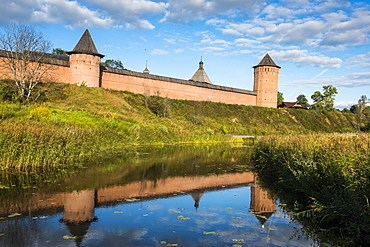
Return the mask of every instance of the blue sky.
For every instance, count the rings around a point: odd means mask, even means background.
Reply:
[[[213,84],[253,90],[253,66],[257,64],[267,52],[281,68],[279,82],[279,91],[283,92],[286,101],[294,101],[299,94],[305,94],[308,99],[316,91],[321,91],[324,84],[337,86],[336,107],[340,108],[352,106],[363,95],[370,96],[370,4],[365,1],[329,0],[287,0],[277,1],[243,0],[93,0],[78,1],[57,0],[0,0],[0,27],[13,22],[33,25],[53,42],[53,47],[72,50],[86,27],[89,29],[99,52],[106,55],[107,59],[120,59],[126,68],[135,71],[143,71],[147,60],[149,70],[154,74],[184,79],[190,79],[198,67],[198,63],[202,57],[205,69]]]

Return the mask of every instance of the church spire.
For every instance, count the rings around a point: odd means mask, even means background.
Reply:
[[[143,69],[143,73],[148,74],[150,73],[150,71],[147,67],[147,60],[146,62],[146,66],[144,70]]]
[[[203,69],[203,65],[202,56],[201,59],[199,63],[199,69]]]

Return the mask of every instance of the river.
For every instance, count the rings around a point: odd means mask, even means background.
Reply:
[[[0,187],[0,246],[138,246],[317,246],[315,240],[299,236],[301,226],[291,220],[290,214],[285,211],[282,203],[270,197],[268,192],[259,186],[248,157],[252,148],[245,146],[221,145],[181,145],[177,146],[128,148],[119,153],[92,161],[88,167],[68,176],[44,183],[31,186],[26,181]]]

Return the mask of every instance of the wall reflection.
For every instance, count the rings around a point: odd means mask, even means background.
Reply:
[[[134,199],[139,200],[145,200],[157,198],[171,197],[180,192],[190,194],[194,201],[194,206],[196,209],[200,206],[202,196],[209,190],[215,190],[244,185],[251,185],[250,209],[255,215],[263,229],[266,222],[276,211],[275,201],[269,196],[268,192],[258,185],[258,180],[251,171],[239,174],[229,174],[218,176],[196,177],[174,178],[169,178],[155,183],[141,182],[137,182],[125,185],[95,190],[89,190],[75,191],[71,193],[63,195],[64,205],[62,222],[65,222],[72,235],[81,238],[86,234],[89,226],[88,222],[95,221],[94,208],[96,206],[119,204],[125,203]]]
[[[97,208],[117,206],[130,203],[136,200],[144,201],[160,198],[168,198],[180,195],[190,195],[193,200],[189,206],[196,209],[212,207],[201,201],[205,194],[211,191],[218,191],[231,188],[250,186],[250,203],[249,208],[256,217],[256,222],[258,227],[257,219],[263,227],[276,210],[274,200],[269,197],[268,193],[258,186],[258,180],[252,172],[248,171],[248,164],[246,160],[246,153],[244,148],[235,148],[210,147],[195,148],[190,146],[181,151],[172,147],[168,150],[144,150],[129,157],[125,156],[107,165],[100,165],[83,171],[61,181],[58,188],[57,183],[50,184],[50,188],[41,188],[21,198],[8,198],[3,194],[0,201],[0,217],[6,218],[10,228],[12,219],[6,217],[15,212],[33,217],[41,215],[53,215],[58,213],[62,214],[59,219],[66,227],[78,247],[86,236],[94,221],[99,221],[94,213]]]

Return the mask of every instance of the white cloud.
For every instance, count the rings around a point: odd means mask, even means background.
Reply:
[[[228,23],[227,20],[223,19],[213,18],[214,19],[210,19],[205,22],[206,25],[210,25],[214,26],[223,25]]]
[[[132,29],[146,29],[150,30],[155,28],[149,21],[141,19],[137,19],[130,22],[126,22],[125,24],[121,25],[114,25],[113,27],[117,28]]]
[[[352,5],[347,0],[330,0],[318,1],[302,0],[298,1],[288,0],[283,0],[276,4],[266,4],[262,11],[253,18],[247,18],[242,21],[238,18],[220,19],[218,16],[209,20],[205,24],[215,27],[225,35],[245,36],[251,39],[259,40],[268,44],[294,45],[305,46],[322,49],[333,50],[345,49],[348,47],[362,45],[370,43],[370,6],[362,4]]]
[[[329,50],[345,49],[349,47],[362,45],[370,43],[370,6],[365,3],[352,4],[346,0],[282,0],[277,3],[266,2],[258,0],[190,0],[186,1],[180,0],[87,0],[83,1],[65,0],[14,0],[10,1],[0,0],[2,11],[0,18],[0,24],[14,21],[26,23],[30,22],[63,24],[71,28],[84,28],[88,27],[136,29],[154,29],[156,21],[161,18],[161,22],[169,21],[176,22],[188,22],[196,20],[204,20],[206,24],[222,32],[223,35],[231,35],[263,42],[271,47],[296,45]],[[210,41],[225,40],[225,38],[214,37],[214,33],[208,32],[213,34]],[[172,44],[180,39],[167,38],[166,42]],[[212,46],[216,44],[208,43]]]
[[[164,41],[170,44],[176,44],[177,43],[175,39],[172,39],[164,38]]]
[[[33,12],[32,11],[33,7],[37,6],[38,4],[37,0],[22,0],[12,1],[4,0],[0,0],[1,11],[0,18],[0,24],[3,23],[23,22],[25,23],[29,21],[32,17]]]
[[[165,55],[169,54],[169,52],[165,50],[156,49],[152,51],[149,53],[152,55]]]
[[[357,104],[357,102],[355,101],[335,101],[334,104],[335,107],[338,108],[349,108],[353,105]]]
[[[193,20],[200,20],[214,16],[221,15],[231,15],[243,12],[244,13],[253,13],[262,6],[263,2],[258,0],[235,0],[231,1],[217,0],[186,0],[188,1],[180,0],[168,0],[166,15],[161,21],[187,22]]]
[[[273,51],[269,52],[272,57],[277,61],[284,62],[292,62],[298,66],[309,65],[311,65],[323,68],[340,68],[343,61],[339,58],[332,58],[322,55],[310,55],[308,51],[306,50],[288,50],[286,51]]]
[[[108,15],[113,19],[116,24],[126,28],[133,29],[154,29],[154,25],[153,25],[147,20],[150,16],[156,15],[163,14],[167,5],[162,2],[158,2],[147,0],[86,0],[87,3],[95,8],[100,9],[104,13]],[[144,19],[141,17],[145,17],[146,19]]]
[[[232,23],[230,24],[229,24],[224,28],[221,29],[224,34],[237,35],[239,36],[244,35],[256,36],[258,37],[264,35],[265,31],[264,28],[260,27],[257,27],[252,24],[248,23],[242,23],[240,24]]]
[[[175,48],[174,53],[179,54],[177,53],[182,53],[186,50],[179,48],[181,49],[176,49]]]
[[[195,48],[191,48],[191,50],[197,51],[201,51],[207,53],[212,53],[222,51],[226,50],[224,49],[226,48],[212,46],[208,46],[208,47]]]
[[[338,87],[350,87],[348,88],[357,87],[370,86],[370,72],[367,72],[363,73],[352,73],[345,76],[334,78],[327,78],[311,80],[303,80],[295,81],[284,83],[284,85],[294,86],[299,85],[302,87],[311,87],[319,85],[332,85]]]
[[[266,14],[267,18],[273,20],[273,19],[277,19],[282,17],[291,19],[292,18],[298,15],[306,14],[306,13],[310,11],[310,8],[307,8],[307,4],[302,5],[298,8],[292,3],[286,5],[276,4],[271,4],[266,6],[262,12],[262,14]]]
[[[350,67],[359,67],[370,68],[370,52],[369,52],[365,54],[355,55],[357,56],[352,57],[348,60],[349,62],[354,64],[354,65]]]
[[[248,54],[252,52],[253,51],[247,50],[237,50],[230,53],[233,54]]]
[[[147,19],[151,16],[163,14],[167,5],[162,2],[158,2],[147,0],[87,0],[83,2],[78,1],[60,0],[18,0],[10,1],[0,0],[0,4],[2,12],[0,16],[0,23],[19,22],[35,22],[59,24],[64,24],[71,28],[84,28],[93,26],[103,28],[113,27],[115,28],[138,29],[154,29],[154,25]]]
[[[81,6],[78,2],[74,1],[58,0],[43,0],[40,4],[40,9],[34,12],[32,19],[35,22],[58,23],[69,23],[68,26],[72,28],[85,28],[93,26],[101,27],[106,29],[112,22],[111,18],[103,17],[97,11],[93,11],[84,6]]]
[[[343,21],[332,23],[329,30],[320,42],[319,45],[330,48],[334,49],[338,46],[343,49],[348,46],[356,46],[365,44],[369,43],[370,23],[370,11],[357,10],[352,18],[345,19],[344,16],[341,17]]]
[[[275,30],[271,30],[273,34],[259,39],[264,42],[274,43],[295,44],[301,44],[312,45],[313,39],[320,37],[322,33],[326,30],[326,24],[321,21],[312,20],[308,20],[301,23],[282,23],[277,26]]]
[[[231,44],[231,42],[224,40],[218,39],[212,40],[212,39],[207,37],[207,38],[202,39],[200,43],[200,44],[215,45],[227,46]]]
[[[245,47],[253,47],[255,45],[260,43],[259,41],[245,38],[238,38],[240,39],[236,39],[234,42],[236,46]]]

